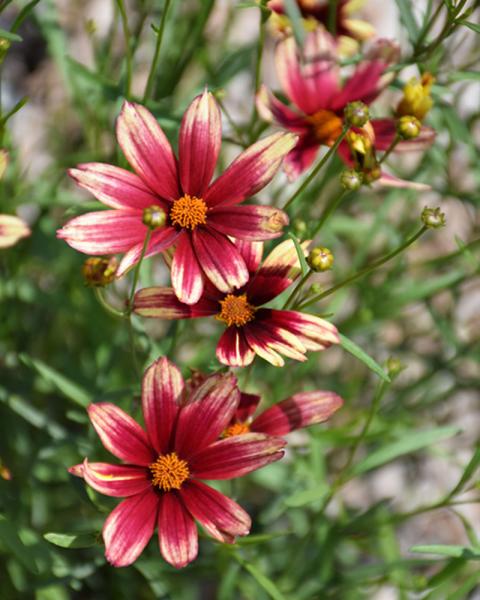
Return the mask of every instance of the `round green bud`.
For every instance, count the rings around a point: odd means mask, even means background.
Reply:
[[[344,116],[347,124],[351,126],[359,127],[363,127],[369,120],[369,110],[367,105],[360,101],[348,103],[344,111]]]
[[[304,220],[297,218],[298,219],[294,219],[293,223],[292,223],[295,233],[300,236],[306,232],[307,228],[306,222]]]
[[[100,257],[89,257],[84,263],[82,267],[82,274],[87,286],[96,287],[103,287],[113,282],[118,268],[118,260],[114,257],[108,257],[104,258]]]
[[[393,357],[389,357],[386,362],[386,367],[389,377],[393,379],[395,377],[407,367],[398,359]]]
[[[317,247],[312,249],[307,258],[307,262],[312,270],[316,272],[322,272],[331,269],[333,265],[334,259],[332,252],[328,248],[322,247]]]
[[[148,227],[153,230],[162,227],[166,224],[167,216],[165,210],[161,207],[157,205],[153,205],[144,209],[143,214],[142,222]]]
[[[440,207],[433,208],[425,207],[422,212],[421,219],[424,225],[428,228],[434,229],[442,227],[446,225],[446,221],[445,214],[441,212]]]
[[[343,188],[350,191],[354,191],[360,188],[363,182],[363,174],[360,172],[353,169],[345,169],[340,176],[340,182]]]
[[[364,182],[367,184],[373,183],[373,182],[378,180],[381,176],[381,169],[378,165],[376,166],[375,166],[369,170],[364,172]]]
[[[401,138],[407,140],[416,138],[420,134],[421,128],[421,122],[414,116],[407,115],[401,117],[397,120],[396,125],[397,131]]]

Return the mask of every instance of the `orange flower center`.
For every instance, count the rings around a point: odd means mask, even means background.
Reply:
[[[197,226],[206,224],[207,206],[203,199],[185,194],[184,196],[174,201],[170,211],[170,218],[173,225],[178,225],[179,227],[194,230]]]
[[[222,435],[223,438],[231,437],[246,434],[250,432],[250,426],[246,423],[235,423],[225,429]]]
[[[244,325],[254,319],[255,307],[248,303],[247,296],[246,294],[236,296],[232,294],[228,294],[224,299],[220,301],[221,311],[216,316],[217,319],[223,321],[229,326],[234,325],[238,327]]]
[[[152,485],[157,487],[164,491],[169,491],[173,489],[180,489],[184,481],[189,477],[190,473],[187,462],[179,458],[174,451],[168,454],[160,455],[155,462],[148,466],[152,475]]]
[[[308,116],[307,120],[312,126],[316,137],[319,143],[329,146],[333,145],[336,140],[340,135],[342,131],[342,119],[333,112],[325,109],[321,109],[312,115]]]

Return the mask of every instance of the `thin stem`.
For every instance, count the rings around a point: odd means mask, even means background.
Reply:
[[[104,309],[111,315],[117,318],[123,319],[127,317],[126,313],[118,310],[111,306],[106,300],[104,296],[103,291],[101,287],[94,287],[94,294],[96,298]]]
[[[116,0],[118,8],[120,13],[125,42],[126,52],[126,70],[125,93],[126,98],[130,98],[130,93],[132,74],[132,58],[131,39],[127,16],[123,0]]]
[[[158,63],[159,59],[161,46],[164,32],[167,14],[170,4],[170,0],[165,0],[164,6],[159,27],[156,31],[157,38],[153,57],[143,98],[143,103],[145,103],[152,92]]]
[[[261,73],[263,50],[264,50],[265,34],[264,17],[261,7],[259,10],[260,15],[259,26],[259,33],[257,47],[257,52],[255,69],[254,94],[253,105],[249,128],[249,134],[251,135],[256,122],[257,113],[256,102],[256,96],[261,84]]]
[[[381,266],[399,254],[418,239],[428,229],[426,226],[422,226],[422,228],[409,238],[400,246],[390,253],[374,262],[335,285],[324,292],[306,301],[299,306],[300,311],[310,305],[315,303],[365,275]]]
[[[312,239],[318,234],[323,226],[330,216],[337,208],[346,194],[348,190],[342,189],[340,193],[332,198],[327,204],[324,209],[311,235]]]
[[[328,4],[328,30],[332,36],[336,37],[337,31],[337,4],[338,0],[330,0]]]
[[[301,289],[313,273],[310,269],[300,280],[286,301],[284,306],[284,310],[293,305],[294,301]]]
[[[235,143],[242,146],[246,146],[243,140],[243,134],[241,129],[234,121],[222,100],[216,96],[216,99],[222,111],[226,115],[227,120],[238,139]]]
[[[415,44],[414,52],[418,52],[420,49],[424,40],[441,12],[441,11],[444,6],[443,2],[439,2],[439,4],[436,9],[432,16],[421,32]]]
[[[401,140],[400,134],[396,134],[394,138],[391,143],[378,162],[381,164],[385,161],[390,154]]]
[[[135,268],[132,285],[129,297],[127,310],[129,316],[133,310],[133,301],[137,284],[139,277],[141,265],[146,252],[147,247],[151,237],[152,231],[149,227],[146,235],[140,256]]]
[[[344,128],[334,144],[322,158],[317,164],[308,176],[300,185],[287,202],[283,208],[284,210],[288,208],[302,193],[316,176],[321,169],[329,159],[336,151],[338,147],[348,131],[349,127],[344,127]]]

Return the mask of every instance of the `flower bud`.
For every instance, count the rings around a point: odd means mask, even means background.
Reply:
[[[414,116],[406,115],[399,118],[396,123],[397,133],[405,140],[417,138],[420,133],[421,129],[421,122]]]
[[[152,205],[144,209],[143,214],[142,222],[148,227],[153,230],[164,226],[167,219],[167,215],[164,209],[160,206],[156,205]]]
[[[360,172],[353,169],[345,169],[340,176],[340,182],[343,188],[350,191],[354,191],[360,188],[363,182],[363,174]]]
[[[312,270],[316,272],[322,272],[331,269],[333,265],[334,259],[332,252],[328,248],[322,247],[317,247],[312,249],[307,258],[307,262]]]
[[[381,170],[380,166],[377,164],[370,169],[369,170],[365,170],[363,174],[365,184],[369,184],[374,182],[378,180],[381,176]]]
[[[295,232],[298,236],[302,236],[305,233],[307,229],[307,225],[305,221],[301,219],[297,218],[293,221],[292,225]]]
[[[422,212],[421,219],[424,225],[428,228],[434,229],[442,227],[446,225],[446,221],[445,214],[441,212],[440,207],[433,208],[425,207]]]
[[[406,367],[399,359],[393,357],[389,357],[386,362],[386,367],[389,377],[392,379],[402,372]]]
[[[433,76],[429,73],[425,73],[419,81],[416,77],[411,78],[404,87],[403,96],[397,108],[396,113],[397,117],[406,116],[413,116],[422,121],[433,105],[433,101],[430,94],[432,84],[435,82]]]
[[[348,103],[344,111],[344,116],[347,123],[349,125],[357,127],[363,127],[369,120],[369,110],[366,104],[360,101]]]
[[[89,257],[84,263],[82,267],[82,272],[86,285],[92,287],[103,287],[113,282],[118,266],[118,260],[114,257],[109,257],[105,258],[99,257]]]

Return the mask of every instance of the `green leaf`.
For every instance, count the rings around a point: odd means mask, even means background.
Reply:
[[[297,43],[300,47],[303,47],[305,35],[305,31],[302,20],[302,16],[297,4],[294,0],[285,0],[284,3],[286,12],[290,20],[293,34]]]
[[[387,382],[390,382],[390,379],[386,372],[382,368],[382,367],[361,348],[351,340],[342,334],[339,334],[341,346],[350,353],[366,365],[370,369],[378,375],[382,379]]]
[[[400,18],[402,22],[407,30],[409,38],[411,43],[414,43],[419,33],[419,27],[417,23],[413,12],[412,3],[410,0],[396,0],[397,8],[398,6]]]
[[[58,533],[50,532],[43,535],[47,541],[57,546],[64,548],[84,548],[93,546],[98,543],[98,532],[78,533]]]
[[[285,600],[285,596],[278,589],[274,582],[262,573],[257,567],[250,563],[242,559],[238,559],[241,563],[244,568],[252,575],[257,582],[268,594],[273,600]]]
[[[480,448],[476,448],[475,452],[466,467],[460,479],[455,487],[448,495],[449,499],[462,491],[465,485],[471,478],[477,470],[480,465]]]
[[[320,485],[306,490],[302,490],[291,495],[287,497],[284,501],[287,506],[292,507],[301,507],[307,504],[318,501],[323,500],[329,491],[329,487],[325,484],[320,484]]]
[[[297,238],[293,233],[289,232],[289,236],[292,240],[294,244],[301,267],[302,271],[302,277],[306,276],[310,269],[306,261],[304,252],[302,248],[300,243]]]
[[[394,460],[404,455],[412,453],[441,441],[449,438],[457,434],[461,429],[453,426],[446,426],[428,430],[418,430],[403,434],[402,438],[391,443],[385,445],[372,452],[364,459],[355,465],[348,476],[354,477],[381,466]]]
[[[66,397],[82,407],[87,407],[91,401],[91,395],[80,386],[44,363],[38,359],[34,359],[25,354],[21,354],[19,357],[22,362],[27,366],[37,371],[41,377],[55,385],[61,393],[63,393]]]
[[[18,534],[18,527],[10,522],[5,516],[0,514],[0,540],[21,563],[29,571],[33,573],[38,573],[34,556],[31,549],[23,543]]]
[[[439,555],[457,558],[463,558],[469,560],[480,560],[480,552],[464,546],[456,545],[433,544],[431,545],[417,545],[410,548],[409,551],[415,553],[420,553],[437,554]]]
[[[471,22],[469,21],[459,20],[455,22],[462,25],[463,25],[467,27],[476,33],[480,34],[480,25],[476,23]]]
[[[0,38],[6,39],[12,42],[21,42],[22,38],[18,35],[7,30],[0,28]]]

